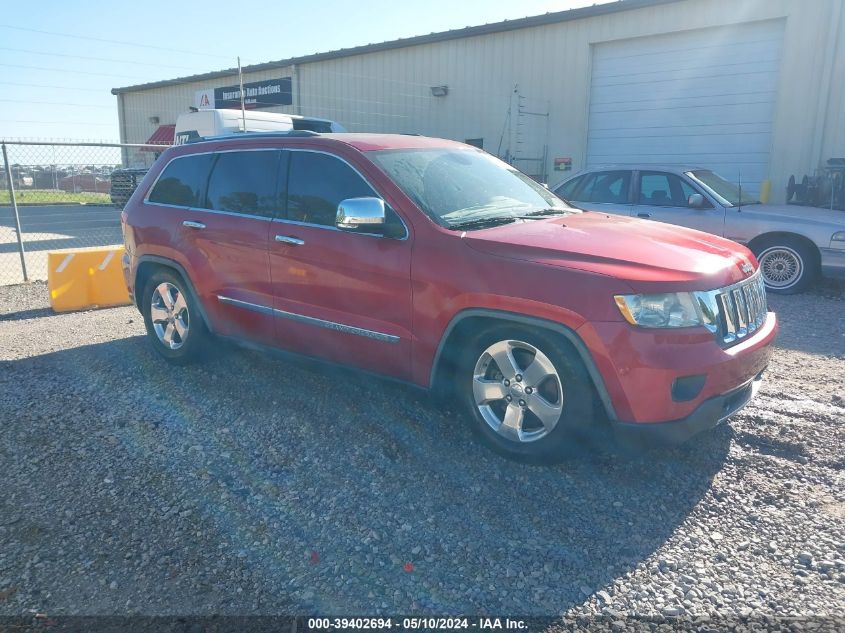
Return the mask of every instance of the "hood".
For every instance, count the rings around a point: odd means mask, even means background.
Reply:
[[[768,218],[781,221],[789,218],[802,224],[815,224],[830,227],[832,231],[845,230],[845,211],[834,209],[787,204],[783,205],[767,204],[754,204],[741,207],[741,213],[750,215],[762,219]]]
[[[648,292],[668,282],[677,283],[676,289],[699,290],[712,289],[740,281],[757,269],[757,263],[750,251],[736,243],[710,234],[662,223],[592,212],[539,220],[529,220],[465,233],[463,239],[470,248],[492,255],[587,271],[627,281],[635,291]]]

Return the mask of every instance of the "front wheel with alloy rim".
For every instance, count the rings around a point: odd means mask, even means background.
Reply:
[[[177,275],[167,270],[160,270],[151,276],[145,286],[142,304],[142,310],[148,336],[151,340],[156,351],[167,360],[176,364],[184,364],[200,359],[208,343],[208,332],[190,294],[186,291],[184,281]]]
[[[794,294],[802,291],[811,284],[818,274],[818,258],[811,248],[798,240],[787,238],[776,239],[770,238],[756,244],[754,249],[767,290],[774,293],[783,294]]]
[[[516,326],[484,332],[470,345],[458,370],[458,383],[474,424],[474,429],[486,444],[498,452],[524,461],[543,462],[557,461],[581,452],[590,441],[593,430],[593,410],[592,385],[581,361],[568,345],[550,336]]]

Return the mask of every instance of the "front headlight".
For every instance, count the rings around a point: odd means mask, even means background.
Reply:
[[[845,231],[841,231],[834,233],[831,238],[831,241],[834,242],[838,241],[839,242],[845,242]]]
[[[714,333],[718,326],[718,309],[711,293],[695,292],[680,292],[678,293],[626,295],[616,295],[614,299],[622,315],[630,324],[647,328],[669,328],[703,326]]]

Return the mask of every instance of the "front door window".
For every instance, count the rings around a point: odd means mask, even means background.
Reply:
[[[660,172],[640,172],[639,204],[651,206],[670,207],[688,207],[689,196],[696,192],[692,187],[675,174]]]

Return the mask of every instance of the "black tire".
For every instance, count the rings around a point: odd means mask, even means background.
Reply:
[[[766,285],[767,292],[778,294],[796,294],[802,292],[814,282],[819,275],[820,269],[818,252],[812,247],[797,238],[772,236],[755,242],[752,249],[760,264],[761,271]],[[795,266],[794,276],[788,273]]]
[[[171,363],[178,365],[183,365],[202,360],[206,356],[211,340],[210,334],[198,309],[193,296],[180,275],[168,269],[159,269],[150,276],[145,285],[141,303],[141,308],[148,337],[157,353]],[[172,346],[165,343],[156,329],[152,316],[154,296],[158,308],[162,307],[161,295],[155,296],[162,284],[167,284],[176,289],[172,296],[178,303],[174,306],[173,313],[174,321],[168,325],[174,325],[177,315],[183,325],[187,323],[184,339],[177,334],[171,334]],[[186,308],[181,309],[180,295]],[[158,322],[166,330],[166,324]]]
[[[473,430],[486,445],[500,454],[519,461],[531,463],[553,463],[585,453],[585,449],[592,449],[602,434],[595,424],[593,385],[581,360],[572,348],[553,334],[520,326],[504,326],[483,331],[467,344],[455,371],[455,389],[460,400],[468,412]],[[552,382],[562,387],[558,403],[561,407],[560,417],[552,430],[546,431],[542,425],[534,432],[546,434],[534,440],[520,441],[504,437],[502,433],[496,431],[484,415],[504,419],[502,406],[516,404],[515,399],[508,404],[503,400],[486,405],[487,411],[483,414],[476,398],[474,387],[477,366],[491,346],[506,341],[524,343],[542,353],[553,366],[559,379],[549,376],[544,383],[537,383],[535,397]],[[524,369],[531,364],[529,350],[516,346],[512,357],[524,354],[524,358],[517,359],[517,366]],[[532,415],[529,405],[522,408],[524,412],[523,427],[531,430],[530,422],[536,427],[541,418]],[[498,366],[486,366],[495,373]]]

